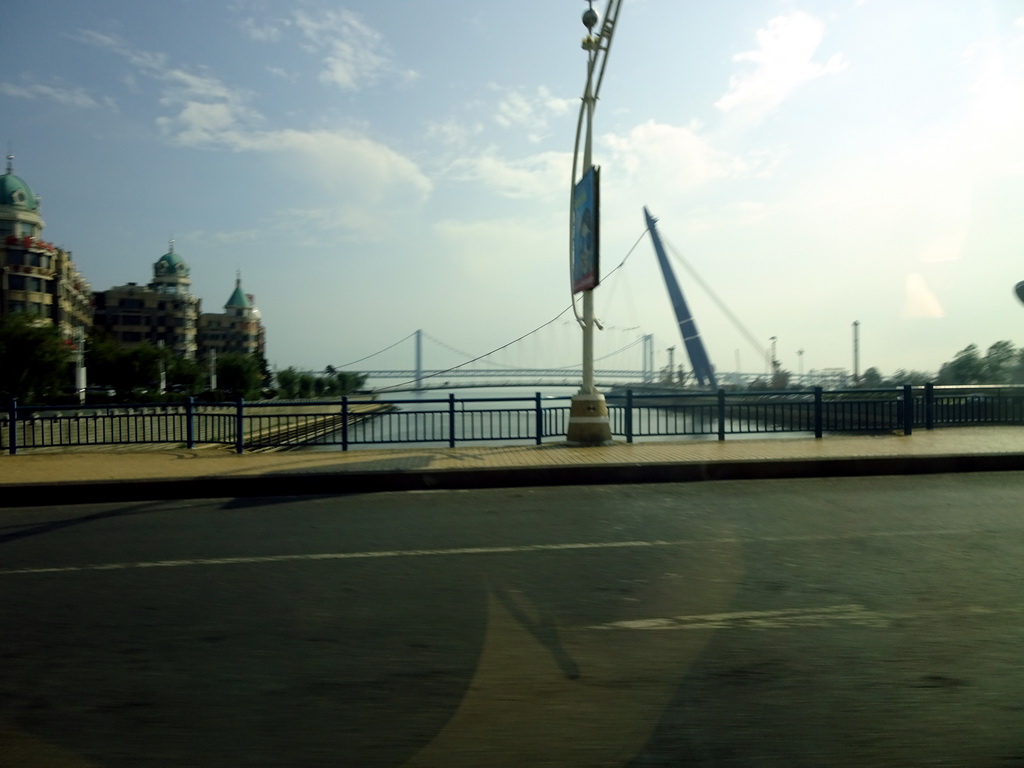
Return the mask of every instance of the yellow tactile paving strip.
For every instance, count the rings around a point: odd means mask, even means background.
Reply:
[[[221,447],[192,450],[102,451],[34,452],[28,449],[16,456],[0,455],[0,487],[41,483],[202,478],[291,473],[402,472],[459,469],[501,470],[509,468],[738,462],[829,460],[833,459],[938,456],[1020,455],[1024,470],[1024,427],[990,427],[920,430],[909,436],[828,436],[818,440],[811,438],[739,439],[666,442],[624,443],[595,447],[572,447],[562,443],[547,443],[541,446],[478,446],[363,449],[346,452],[335,451],[235,454]]]

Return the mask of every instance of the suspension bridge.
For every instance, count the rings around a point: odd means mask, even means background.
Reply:
[[[528,366],[507,362],[516,358],[539,359],[534,349],[521,350],[518,355],[507,353],[516,342],[476,357],[457,349],[421,330],[417,330],[397,342],[367,356],[337,368],[363,373],[374,389],[396,391],[499,387],[554,386],[574,386],[580,384],[582,372],[580,362],[563,365]],[[634,333],[633,339],[598,357],[606,364],[595,367],[595,380],[601,388],[634,384],[689,383],[689,378],[681,366],[676,366],[670,346],[667,365],[656,367],[653,334],[634,335],[639,328],[622,329],[618,339],[612,334],[612,341],[621,341],[623,333]],[[841,388],[849,383],[846,371],[829,369],[792,376],[792,384],[799,386],[822,386],[828,388]],[[767,378],[764,371],[754,372],[720,372],[717,377],[722,385],[744,387],[757,380]],[[544,348],[548,359],[560,353],[549,337],[534,343]],[[446,367],[428,366],[426,347],[432,358],[440,357],[451,363]],[[364,363],[383,357],[395,367],[368,366]],[[574,345],[563,353],[567,357],[577,351]],[[411,367],[402,367],[403,360],[411,362]]]
[[[364,359],[369,360],[407,341],[412,343],[413,368],[368,367],[359,369],[370,381],[399,380],[395,388],[425,389],[538,384],[575,384],[580,381],[581,367],[579,363],[574,364],[525,367],[502,362],[502,353],[509,346],[474,358],[429,335],[422,330],[418,330],[401,341]],[[647,334],[604,356],[614,365],[595,370],[602,383],[613,384],[637,382],[650,382],[655,381],[653,337]],[[449,353],[455,353],[465,359],[445,368],[425,367],[424,344],[427,340]],[[622,360],[626,353],[632,351],[628,356],[635,358],[637,346],[641,349],[641,360]],[[630,362],[640,367],[626,367]]]

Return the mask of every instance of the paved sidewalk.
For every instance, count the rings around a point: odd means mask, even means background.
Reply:
[[[143,451],[109,450],[55,452],[25,451],[16,456],[0,455],[0,506],[95,502],[134,499],[349,493],[395,490],[740,479],[1013,470],[1024,469],[1024,427],[995,426],[918,431],[911,435],[806,437],[625,443],[596,447],[572,447],[560,442],[540,446],[462,447],[429,447],[236,454],[222,448]]]

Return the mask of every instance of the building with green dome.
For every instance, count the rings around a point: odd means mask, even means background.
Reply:
[[[154,261],[152,280],[144,285],[132,282],[95,293],[74,266],[70,252],[42,240],[41,200],[23,179],[13,173],[13,156],[8,155],[6,172],[0,180],[0,315],[23,312],[57,325],[65,339],[79,338],[93,326],[102,327],[111,338],[126,347],[147,342],[166,347],[183,358],[207,360],[224,353],[263,354],[265,335],[260,315],[252,296],[242,290],[240,275],[222,313],[202,314],[200,298],[192,294],[190,267],[171,241],[167,252]]]
[[[184,358],[206,360],[223,353],[263,354],[265,337],[260,315],[251,296],[242,290],[240,277],[222,313],[201,313],[201,299],[191,293],[190,268],[180,253],[176,252],[172,240],[169,250],[153,264],[153,280],[145,285],[131,283],[94,294],[94,322],[122,345],[129,346],[146,341],[167,347]]]
[[[64,338],[73,339],[87,331],[92,326],[91,287],[78,271],[73,262],[71,252],[43,240],[42,233],[45,225],[40,214],[41,201],[25,181],[13,173],[13,156],[8,154],[6,171],[0,178],[0,315],[26,313],[56,326]]]
[[[186,359],[196,359],[198,355],[197,326],[201,301],[191,293],[190,269],[181,255],[175,252],[173,240],[168,249],[153,265],[153,280],[145,286],[132,282],[96,293],[94,299],[94,322],[122,345],[131,346],[145,341],[164,346]]]
[[[206,356],[213,354],[235,353],[264,356],[265,334],[261,319],[261,314],[255,304],[254,297],[244,292],[241,285],[241,275],[236,278],[235,288],[225,305],[223,313],[204,313],[200,315],[199,330],[200,345]]]

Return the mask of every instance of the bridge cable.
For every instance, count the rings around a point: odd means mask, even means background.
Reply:
[[[639,236],[620,263],[607,274],[601,278],[601,282],[605,281],[613,274],[624,266],[629,258],[647,233],[645,228]],[[577,323],[582,326],[584,321],[577,308],[575,292],[572,296],[572,303],[570,306],[573,310]],[[603,330],[601,324],[595,320],[595,324],[599,330]]]
[[[337,367],[337,370],[343,370],[349,367],[369,359],[385,352],[415,336],[415,331],[391,345],[369,355]]]
[[[662,240],[672,252],[673,257],[682,265],[739,331],[762,357],[767,357],[768,351],[757,340],[755,336],[750,332],[724,302],[710,287],[697,272],[685,259],[679,251],[662,234]]]
[[[478,361],[517,343],[554,323],[571,309],[575,311],[575,297],[572,303],[547,322],[511,341],[476,357],[454,366],[425,376],[421,379],[414,379],[394,385],[376,390],[374,391],[385,391],[403,387],[430,378],[438,377],[464,367]],[[618,265],[607,274],[604,279],[609,277],[624,266],[647,232],[646,227]],[[449,346],[427,334],[425,334],[435,342],[459,354],[467,354],[461,351]],[[641,341],[640,339],[612,354],[616,354]],[[567,367],[567,370],[574,370],[577,366]],[[488,363],[492,365],[502,367],[498,363]],[[404,341],[415,334],[410,334]]]
[[[470,354],[456,348],[424,332],[424,336],[440,346],[463,357],[470,357]],[[489,361],[483,361],[488,364],[498,368],[515,369],[515,366]],[[494,350],[491,352],[486,353],[485,357],[499,350]]]
[[[480,360],[488,356],[504,349],[520,341],[552,324],[572,308],[570,305],[557,314],[555,317],[534,329],[511,341],[488,352],[454,366],[422,377],[422,379],[414,379],[395,385],[389,387],[381,388],[374,391],[385,391],[402,387],[430,378],[438,377],[450,372],[457,370]]]

